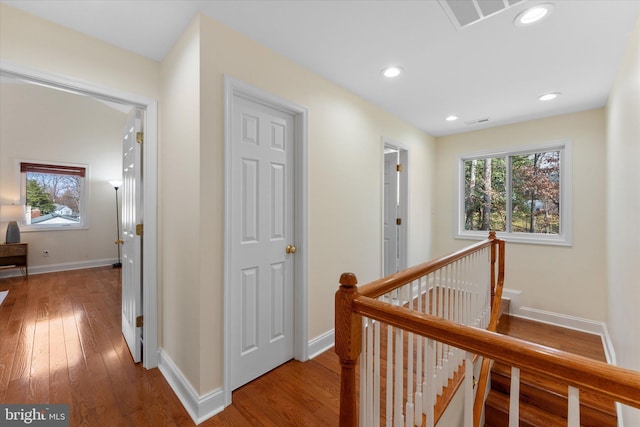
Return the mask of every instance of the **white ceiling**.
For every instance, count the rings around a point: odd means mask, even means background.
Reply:
[[[435,136],[439,136],[604,106],[634,25],[640,14],[640,0],[566,0],[544,1],[555,5],[552,15],[536,26],[520,28],[513,25],[514,17],[525,9],[543,1],[526,0],[486,19],[457,31],[439,3],[434,0],[408,1],[278,1],[262,0],[246,1],[142,0],[130,1],[58,0],[2,0],[2,2],[156,60],[161,61],[196,14],[200,12],[231,27]],[[387,80],[379,72],[387,65],[401,65],[406,71],[397,80]],[[561,92],[562,96],[553,101],[539,102],[536,97],[547,92]],[[488,123],[467,125],[463,122],[489,117]],[[443,119],[452,113],[460,117],[455,123]]]

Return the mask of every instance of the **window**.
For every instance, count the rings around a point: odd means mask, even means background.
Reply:
[[[20,162],[22,198],[25,202],[26,207],[25,224],[22,228],[26,231],[74,228],[85,228],[87,223],[86,214],[85,185],[86,167],[79,165],[50,164],[27,162]]]
[[[499,236],[507,241],[571,245],[570,221],[571,161],[571,153],[570,141],[492,152],[470,154],[459,157],[459,171],[458,220],[456,238],[485,238],[489,230],[496,231]]]

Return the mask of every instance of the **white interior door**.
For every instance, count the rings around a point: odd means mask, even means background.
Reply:
[[[142,224],[142,195],[141,144],[137,143],[137,134],[142,132],[142,110],[135,109],[129,114],[123,138],[122,187],[122,267],[122,331],[135,363],[141,362],[143,327],[137,325],[137,319],[142,313],[142,287],[141,266],[142,236],[136,234],[136,224]]]
[[[391,151],[384,154],[385,161],[384,166],[384,204],[383,233],[384,237],[383,246],[383,277],[398,272],[398,232],[399,228],[397,223],[398,215],[398,173],[397,169],[398,161],[398,151]]]
[[[294,117],[289,113],[234,95],[231,124],[232,133],[231,154],[231,244],[230,279],[231,307],[225,308],[231,311],[231,387],[235,389],[294,357],[294,244]]]

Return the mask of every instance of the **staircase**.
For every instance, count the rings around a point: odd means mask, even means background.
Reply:
[[[543,378],[537,375],[522,371],[520,375],[520,427],[565,427],[567,423],[567,387],[557,382]],[[505,315],[501,316],[497,332],[598,360],[606,361],[602,344],[599,336],[546,324]],[[511,368],[496,362],[491,370],[491,390],[486,400],[485,413],[485,427],[499,427],[508,426],[510,378]],[[580,393],[580,425],[597,427],[618,426],[614,402],[586,393]]]

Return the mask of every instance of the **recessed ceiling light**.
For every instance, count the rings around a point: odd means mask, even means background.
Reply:
[[[398,76],[402,73],[403,69],[402,67],[396,66],[391,66],[382,70],[382,73],[385,77],[390,78],[394,78]]]
[[[552,4],[539,4],[528,9],[524,11],[517,16],[515,20],[515,26],[528,26],[537,22],[550,15],[554,8]]]
[[[544,94],[538,97],[538,100],[543,101],[547,101],[552,100],[558,97],[561,94],[558,92],[553,92],[555,93],[550,93]]]
[[[459,117],[454,115],[451,115],[445,118],[446,121],[455,121],[459,119]]]

